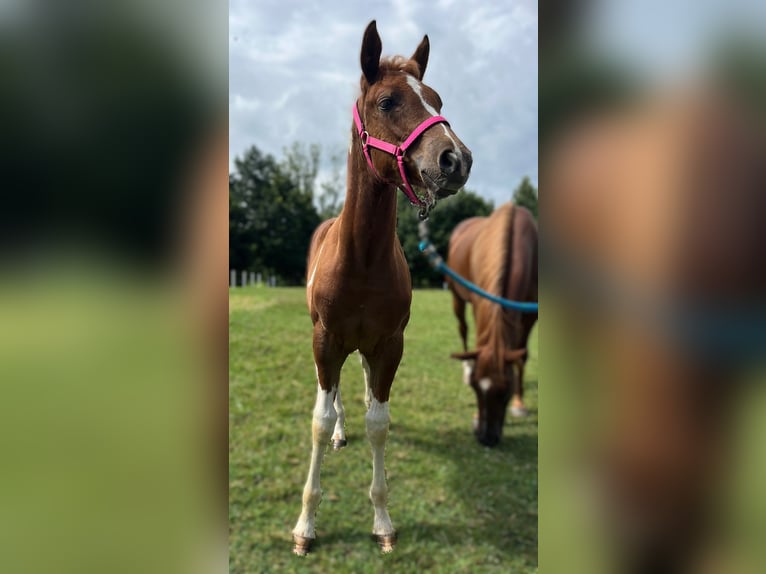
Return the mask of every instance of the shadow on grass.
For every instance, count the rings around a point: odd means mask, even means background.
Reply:
[[[531,563],[536,563],[537,545],[537,461],[538,457],[536,423],[515,420],[506,424],[502,442],[492,449],[479,445],[468,428],[463,432],[456,430],[438,433],[400,423],[396,424],[390,447],[423,451],[445,460],[447,500],[434,503],[457,506],[461,515],[461,521],[454,525],[438,519],[430,523],[400,521],[398,525],[400,544],[416,538],[419,543],[433,543],[452,546],[469,545],[493,545],[498,555],[508,558],[522,555]],[[438,509],[432,516],[439,516]]]

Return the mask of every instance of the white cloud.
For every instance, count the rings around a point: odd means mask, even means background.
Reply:
[[[230,107],[232,112],[256,112],[264,106],[261,101],[256,98],[246,98],[238,94],[235,94],[232,99]]]

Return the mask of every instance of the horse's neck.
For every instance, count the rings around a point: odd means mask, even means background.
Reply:
[[[521,334],[521,314],[517,311],[502,308],[494,302],[483,300],[475,304],[481,306],[477,311],[477,323],[483,324],[484,328],[481,332],[477,331],[477,346],[490,345],[499,348],[515,348]]]
[[[397,190],[390,184],[383,182],[375,176],[367,164],[361,152],[356,146],[352,149],[348,162],[347,191],[343,209],[339,217],[339,254],[348,262],[367,267],[378,264],[388,257],[392,257],[396,240],[396,212]]]

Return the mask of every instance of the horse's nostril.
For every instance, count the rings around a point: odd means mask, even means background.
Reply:
[[[459,170],[460,162],[456,154],[451,150],[445,150],[439,157],[439,166],[442,172],[449,175]]]

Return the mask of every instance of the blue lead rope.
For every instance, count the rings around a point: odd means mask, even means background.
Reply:
[[[427,222],[424,220],[419,223],[419,229],[421,240],[419,244],[419,249],[428,259],[432,267],[437,271],[445,274],[464,287],[480,296],[498,304],[505,308],[512,309],[524,313],[538,313],[538,303],[513,301],[490,294],[471,282],[459,275],[447,266],[442,258],[438,253],[435,247],[428,239]]]

